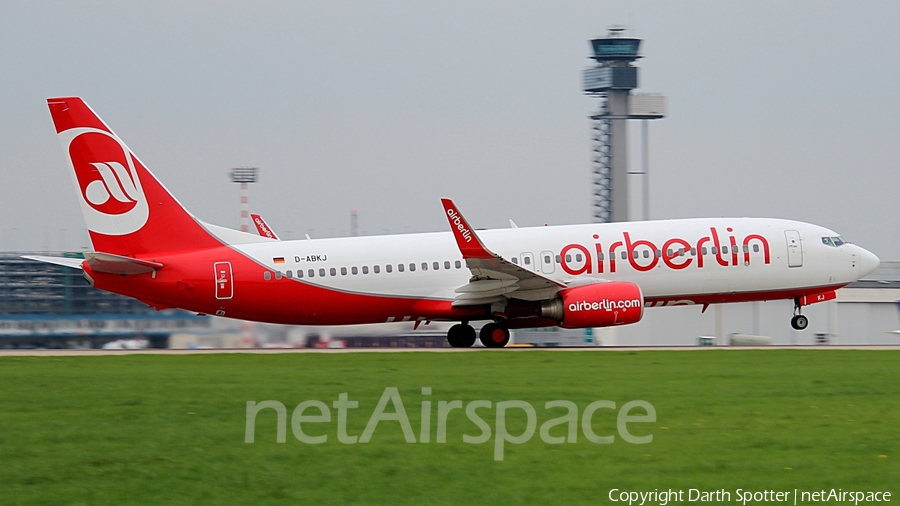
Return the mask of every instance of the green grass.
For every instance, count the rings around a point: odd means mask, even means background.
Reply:
[[[0,357],[0,504],[607,504],[609,490],[697,489],[794,490],[885,490],[900,494],[900,353],[890,351],[789,350],[766,351],[510,352],[459,353],[241,354],[60,357]],[[628,425],[635,435],[654,435],[651,444],[627,444],[617,433],[615,411],[600,409],[592,424],[597,435],[616,435],[614,444],[588,443],[579,425],[577,444],[548,445],[537,434],[524,445],[506,444],[503,461],[494,461],[494,438],[481,445],[464,444],[461,435],[481,432],[459,409],[448,418],[447,444],[434,443],[437,401],[488,401],[526,400],[536,408],[538,425],[565,412],[543,409],[547,400],[572,400],[581,411],[594,400],[612,400],[619,407],[631,400],[645,400],[656,408],[657,422]],[[360,436],[386,386],[398,388],[417,439],[422,399],[432,401],[431,443],[407,444],[397,422],[381,422],[370,443],[347,445],[337,442],[335,409],[330,423],[303,425],[309,435],[328,434],[328,442],[318,445],[303,444],[292,435],[289,416],[300,401],[315,399],[330,405],[345,391],[360,407],[350,411],[348,433]],[[257,418],[255,444],[244,443],[246,401],[278,400],[288,408],[287,443],[276,443],[276,412],[264,409]],[[507,422],[511,435],[524,431],[524,413],[511,409]],[[495,424],[493,409],[478,412],[492,428]],[[565,435],[566,426],[558,426],[551,435]],[[422,396],[421,387],[432,387],[432,396]]]

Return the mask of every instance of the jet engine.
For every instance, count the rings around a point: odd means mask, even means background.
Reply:
[[[643,317],[643,297],[640,288],[635,283],[619,281],[597,283],[569,288],[559,292],[556,298],[541,303],[541,316],[558,321],[562,328],[580,328],[603,327],[636,323]]]

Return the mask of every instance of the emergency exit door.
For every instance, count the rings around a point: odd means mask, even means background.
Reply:
[[[233,298],[233,282],[232,267],[230,262],[216,262],[214,265],[216,289],[216,300],[227,300]]]

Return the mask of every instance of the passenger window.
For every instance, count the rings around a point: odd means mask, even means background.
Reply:
[[[579,253],[575,255],[576,262],[582,262],[583,258],[581,254]]]
[[[416,267],[414,263],[410,263],[409,266],[409,270],[410,272],[414,272],[416,269]]]
[[[691,256],[696,256],[697,253],[696,248],[691,248],[690,251]]]
[[[456,262],[455,260],[455,267],[458,269],[462,268],[461,267],[461,261],[457,260]]]
[[[422,271],[427,271],[428,269],[428,263],[426,262],[422,262],[421,267],[422,267]]]
[[[722,252],[723,254],[727,254],[728,252],[728,248],[727,246],[723,246],[722,248]]]
[[[293,271],[291,270],[287,270],[286,273],[286,277],[290,279],[294,278],[293,277]]]
[[[748,253],[749,252],[749,248],[746,244],[742,246],[742,250],[744,253]]]
[[[678,251],[678,256],[684,256],[685,254],[685,250],[684,248],[680,248]]]
[[[753,247],[753,252],[759,253],[759,246],[758,244],[754,244]]]
[[[438,262],[433,262],[433,269],[435,270],[439,270],[440,268],[440,263]]]
[[[632,253],[632,257],[635,259],[638,259],[640,254],[640,252],[636,250],[635,249]],[[577,255],[578,258],[581,255]]]
[[[648,250],[644,250],[643,253],[643,258],[645,258],[645,259],[650,257],[650,251]]]
[[[356,266],[352,266],[354,267],[351,267],[351,272],[353,275],[357,275],[358,273],[358,268]]]
[[[711,254],[716,255],[717,253],[717,249],[716,247],[712,247],[710,248]]]
[[[387,263],[385,267],[386,273],[391,273],[392,271],[392,265]]]
[[[374,274],[379,274],[380,272],[380,267],[379,265],[375,265],[374,264],[373,269]]]
[[[336,276],[337,274],[336,268],[332,267],[331,269],[330,267],[330,275],[332,276]]]
[[[530,257],[524,257],[523,260],[525,265],[530,265]]]
[[[627,253],[626,251],[622,251],[620,254],[620,256],[622,260],[626,260],[627,258]]]
[[[343,275],[347,275],[347,271],[348,272],[346,267],[341,267],[341,274]]]
[[[404,272],[404,264],[398,264],[397,268],[398,272]]]
[[[271,280],[271,275],[270,271],[265,271],[264,274],[264,280],[268,281]]]
[[[369,269],[368,266],[363,266],[362,268],[362,272],[363,274],[367,274],[369,273]]]
[[[598,259],[602,261],[603,259],[604,261],[604,254],[602,253],[598,253]]]
[[[671,248],[666,250],[666,254],[667,258],[672,258],[674,255],[673,251]]]
[[[571,263],[572,261],[572,256],[568,254],[565,257],[567,263]]]
[[[299,278],[303,278],[304,277],[304,273],[303,273],[302,269],[298,269],[297,273],[297,277]]]
[[[315,273],[314,269],[309,269],[308,272],[308,277],[312,278],[315,277]]]
[[[544,259],[544,263],[546,264],[550,264],[551,262],[551,256],[547,255],[545,255]]]
[[[320,268],[319,271],[319,275],[320,277],[324,277],[326,276],[326,272],[324,268]]]
[[[518,265],[518,261],[517,257],[512,257],[511,260],[512,263],[516,265]]]
[[[703,255],[707,255],[707,249],[706,247],[702,247],[701,250],[701,254]]]
[[[451,265],[449,261],[445,261],[444,264],[444,268],[448,270],[451,268]]]
[[[560,255],[556,255],[555,258],[555,260],[557,264],[561,263],[561,259]]]
[[[277,270],[275,272],[275,278],[276,280],[280,280],[282,277],[282,272]]]

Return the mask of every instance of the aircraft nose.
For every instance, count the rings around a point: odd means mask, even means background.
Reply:
[[[862,248],[858,248],[859,260],[858,267],[859,265],[859,274],[860,278],[864,277],[880,266],[880,260],[876,255]]]

